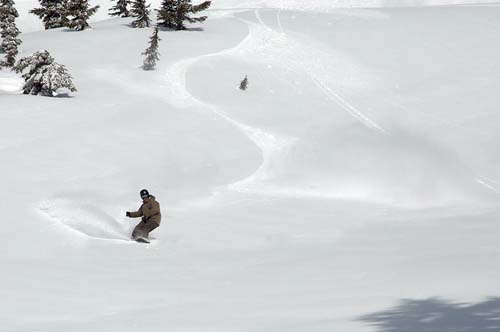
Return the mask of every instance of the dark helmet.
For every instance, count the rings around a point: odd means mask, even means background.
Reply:
[[[149,192],[147,191],[149,190],[144,189],[140,191],[140,194],[141,198],[145,198],[150,196]]]

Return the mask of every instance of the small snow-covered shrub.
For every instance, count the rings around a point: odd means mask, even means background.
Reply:
[[[25,81],[23,88],[23,93],[26,94],[48,96],[52,97],[57,95],[57,90],[64,88],[72,92],[77,91],[77,90],[72,81],[72,77],[67,71],[65,66],[60,64],[56,63],[48,51],[38,51],[30,56],[22,58],[18,62],[13,68],[15,72],[20,73],[26,71],[22,76]]]

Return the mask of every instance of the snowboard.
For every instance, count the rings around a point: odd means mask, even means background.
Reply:
[[[136,242],[150,244],[150,241],[149,240],[145,238],[140,237],[136,239]]]

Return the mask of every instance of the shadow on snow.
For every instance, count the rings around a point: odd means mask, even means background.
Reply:
[[[396,307],[386,310],[362,316],[358,320],[376,328],[377,332],[483,332],[500,331],[500,297],[494,297],[475,304],[450,302],[439,298],[434,298],[423,300],[412,300],[406,299],[401,301]]]

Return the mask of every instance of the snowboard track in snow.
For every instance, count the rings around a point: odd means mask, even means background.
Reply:
[[[305,45],[295,40],[285,33],[281,22],[280,11],[276,15],[276,22],[280,31],[275,31],[266,24],[260,14],[260,10],[256,8],[253,12],[258,23],[242,19],[238,19],[247,25],[249,30],[248,35],[236,46],[212,53],[202,55],[179,61],[170,66],[165,75],[165,84],[168,88],[168,102],[174,106],[183,108],[192,107],[208,110],[228,122],[240,131],[260,149],[262,157],[262,163],[254,173],[221,189],[226,189],[243,192],[274,195],[322,197],[326,195],[296,188],[288,188],[263,183],[269,178],[269,169],[274,160],[283,156],[299,139],[283,135],[242,123],[231,117],[214,105],[201,101],[190,93],[187,88],[186,75],[191,66],[205,58],[229,56],[235,58],[257,58],[263,64],[272,64],[286,69],[305,73],[327,98],[352,117],[368,128],[383,134],[388,134],[386,130],[355,107],[331,87],[332,81],[323,74],[325,66],[332,67],[328,60],[336,56],[317,49],[310,45]],[[312,58],[317,59],[315,64],[306,66],[307,60]],[[340,61],[348,61],[344,56]]]
[[[64,229],[80,237],[93,239],[123,241],[130,242],[127,226],[120,223],[114,218],[105,212],[105,210],[85,201],[85,199],[55,197],[44,201],[39,206],[39,210],[57,224],[55,225],[63,226]]]

